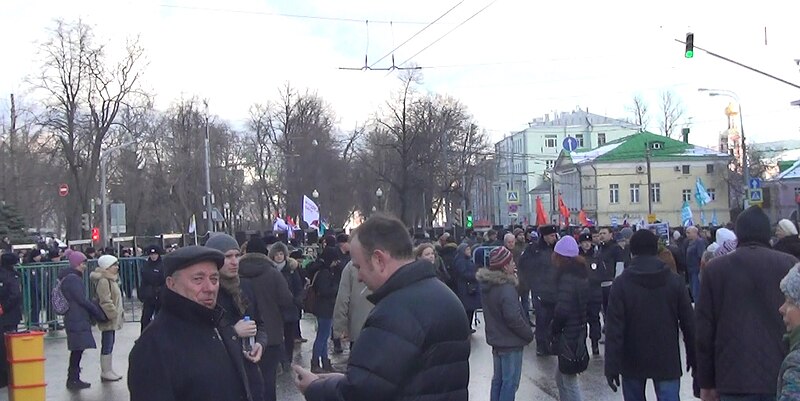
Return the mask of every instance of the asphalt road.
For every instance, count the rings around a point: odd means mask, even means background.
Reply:
[[[86,351],[82,363],[82,379],[92,384],[92,388],[78,392],[67,391],[65,387],[68,354],[65,334],[61,332],[56,335],[48,335],[45,342],[47,394],[47,400],[118,401],[129,401],[125,379],[114,383],[100,383],[99,349]],[[517,394],[518,400],[558,400],[558,391],[555,383],[556,357],[537,357],[533,345],[525,349],[520,388]],[[482,325],[472,337],[470,400],[483,401],[488,399],[492,372],[491,348],[486,344]],[[614,393],[608,388],[603,375],[603,361],[602,357],[591,360],[588,370],[579,376],[584,400],[622,400],[622,393]],[[139,323],[127,323],[117,335],[114,353],[115,371],[124,375],[127,371],[127,356],[139,334]],[[280,374],[278,380],[278,401],[300,401],[304,399],[294,387],[290,374]],[[302,345],[300,354],[295,357],[306,367],[309,363],[314,331],[314,318],[307,316],[302,323],[303,335],[311,341]],[[684,375],[681,385],[681,400],[692,400],[691,377]],[[335,366],[342,368],[346,365],[347,350],[344,355],[332,358]],[[648,388],[648,399],[655,400],[651,384]],[[5,391],[0,391],[0,400],[7,400],[9,394]],[[100,341],[99,332],[95,331],[95,337],[99,347]]]

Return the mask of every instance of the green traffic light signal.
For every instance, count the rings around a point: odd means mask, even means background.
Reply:
[[[686,34],[685,47],[685,58],[693,58],[694,53],[693,51],[694,47],[693,40],[693,33],[688,33]]]
[[[470,229],[473,228],[473,219],[472,212],[470,211],[468,211],[466,218],[466,228]]]
[[[685,58],[692,58],[693,56],[693,51],[691,50],[689,50],[685,52]]]

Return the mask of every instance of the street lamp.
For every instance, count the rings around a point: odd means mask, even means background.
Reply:
[[[315,188],[312,193],[312,197],[315,199],[317,199],[319,197],[319,193]]]
[[[741,145],[742,155],[742,165],[744,185],[744,209],[749,205],[748,192],[750,178],[749,167],[743,120],[741,102],[738,95],[733,91],[722,89],[717,89],[699,88],[698,92],[707,92],[711,96],[725,96],[734,99],[737,103],[740,122]]]
[[[375,193],[376,197],[377,197],[378,205],[381,205],[381,201],[383,196],[383,192],[381,188],[379,187],[378,187]],[[377,208],[373,207],[373,211],[377,211],[375,209]]]
[[[223,205],[224,213],[224,218],[227,230],[226,230],[229,234],[232,233],[231,226],[232,221],[230,213],[230,203],[226,201]]]

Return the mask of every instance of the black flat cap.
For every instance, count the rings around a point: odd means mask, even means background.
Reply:
[[[209,248],[202,246],[188,246],[180,248],[175,251],[164,256],[164,268],[166,276],[172,276],[175,272],[201,262],[209,261],[215,263],[218,269],[224,265],[225,257],[223,253],[215,249]]]

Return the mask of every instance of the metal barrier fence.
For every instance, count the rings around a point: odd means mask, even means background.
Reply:
[[[68,262],[49,262],[45,263],[32,263],[16,266],[21,279],[23,299],[23,323],[27,329],[35,328],[56,329],[63,327],[63,317],[53,312],[50,301],[52,290],[58,282],[58,271],[69,266]],[[123,318],[125,322],[138,322],[141,314],[141,304],[136,297],[136,290],[141,282],[140,271],[146,258],[134,258],[119,258],[119,266],[120,287],[122,294],[124,311]],[[97,266],[97,260],[88,260],[86,271],[83,276],[86,292],[89,294],[90,274]]]

